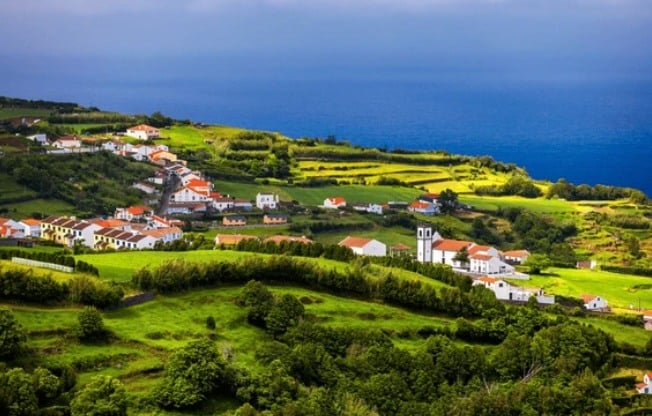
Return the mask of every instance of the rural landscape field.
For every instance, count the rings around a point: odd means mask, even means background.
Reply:
[[[651,414],[652,402],[634,387],[652,367],[652,338],[643,326],[652,306],[652,209],[646,196],[636,189],[534,180],[522,168],[486,157],[360,147],[334,138],[288,138],[281,134],[173,120],[160,114],[131,116],[76,107],[64,111],[56,104],[7,99],[0,109],[4,132],[0,137],[0,217],[14,220],[60,216],[109,219],[118,208],[144,203],[148,196],[131,185],[152,175],[160,166],[97,150],[104,142],[140,140],[116,134],[139,122],[160,126],[160,136],[146,143],[163,145],[210,181],[219,194],[253,202],[261,192],[275,194],[284,204],[276,211],[290,220],[278,226],[263,223],[268,210],[237,212],[210,211],[176,215],[183,230],[183,239],[144,250],[106,249],[55,244],[44,239],[0,247],[1,354],[0,413],[12,415],[121,414],[168,415],[284,415]],[[530,260],[515,267],[529,279],[504,277],[514,287],[539,288],[556,298],[553,305],[499,301],[492,291],[473,284],[472,278],[444,264],[417,262],[417,227],[427,225],[447,239],[470,241],[505,251],[524,249],[532,253]],[[37,132],[79,136],[89,152],[52,153],[25,137]],[[348,236],[378,240],[395,250],[382,257],[359,256],[337,245]],[[220,235],[249,235],[261,240],[277,235],[311,238],[313,250],[304,249],[301,242],[226,245],[214,242]],[[451,202],[432,216],[406,208],[423,195],[449,196]],[[76,266],[72,273],[14,263],[13,256]],[[598,311],[586,311],[582,295],[603,296],[609,307]],[[9,120],[22,116],[44,117],[32,126],[13,126]],[[382,215],[352,209],[355,203],[384,206]],[[238,214],[248,221],[245,227],[224,226],[224,219]],[[324,209],[326,198],[345,198],[347,208]]]

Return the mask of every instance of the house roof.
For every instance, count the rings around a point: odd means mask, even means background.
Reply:
[[[161,238],[167,235],[175,233],[181,233],[181,229],[177,227],[171,227],[167,228],[162,228],[143,231],[142,234],[151,236],[157,238]]]
[[[159,130],[156,128],[145,124],[142,124],[138,125],[128,128],[128,130],[135,131],[142,131],[155,130]]]
[[[245,216],[241,216],[237,215],[235,216],[227,216],[223,217],[224,220],[229,221],[246,221],[246,217]]]
[[[415,201],[411,203],[410,202],[409,208],[416,209],[427,209],[433,206],[432,205],[432,204],[427,202]]]
[[[644,311],[643,312],[643,316],[652,316],[652,310],[646,310]]]
[[[507,251],[503,253],[505,257],[516,257],[518,258],[528,256],[530,255],[529,251],[525,250],[514,250],[510,251]]]
[[[488,254],[473,254],[468,257],[477,260],[487,261],[492,259],[494,257]]]
[[[456,252],[466,247],[467,248],[473,244],[472,242],[468,241],[455,240],[445,239],[440,239],[433,242],[432,248],[437,250],[444,251],[454,251]]]
[[[588,294],[583,294],[579,297],[587,304],[599,296]]]
[[[647,372],[643,375],[648,375],[646,376],[650,379],[652,379],[652,372]]]
[[[151,211],[153,210],[149,207],[145,206],[131,206],[126,209],[130,214],[135,215],[143,215],[145,211]]]
[[[472,246],[468,248],[468,251],[470,255],[479,254],[486,254],[492,247],[490,246],[473,244]]]
[[[339,246],[353,247],[357,247],[359,248],[363,247],[369,243],[374,240],[367,238],[357,237],[347,236],[345,239],[338,243]]]
[[[327,198],[331,203],[335,205],[339,205],[347,202],[346,201],[343,197],[342,197],[339,196],[335,197],[331,197]]]
[[[105,219],[107,220],[102,220],[94,222],[96,224],[102,227],[110,228],[114,228],[121,227],[127,224],[127,222],[121,220],[115,219]]]
[[[648,386],[647,385],[646,383],[638,383],[634,386],[638,389],[640,389]]]
[[[40,225],[41,223],[41,221],[34,219],[29,218],[28,219],[24,219],[21,221],[25,224],[30,225]]]
[[[402,244],[398,244],[394,246],[391,246],[391,250],[396,251],[405,251],[410,250],[410,247],[406,245]]]
[[[228,245],[233,244],[238,244],[240,241],[252,239],[258,239],[258,237],[251,235],[242,235],[218,234],[215,238],[215,244],[224,244]]]
[[[312,240],[305,237],[278,235],[273,236],[269,237],[263,241],[268,242],[280,243],[284,241],[293,242],[298,242],[306,244],[310,244],[314,242]]]
[[[271,218],[279,219],[283,219],[287,218],[287,215],[283,213],[269,213],[264,215],[266,216],[264,217]]]
[[[65,135],[67,136],[63,136],[56,139],[55,141],[62,141],[60,142],[69,141],[79,141],[80,139],[79,137],[72,135]]]
[[[477,280],[488,283],[494,283],[500,280],[492,277],[487,276],[483,276],[477,279]]]

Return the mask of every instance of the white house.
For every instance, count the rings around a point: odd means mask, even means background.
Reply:
[[[608,305],[607,300],[599,296],[587,294],[583,294],[579,297],[583,300],[585,309],[592,311],[603,311],[608,309]]]
[[[530,255],[530,252],[526,250],[513,250],[511,251],[507,251],[503,253],[503,257],[506,262],[513,264],[523,264],[527,259]]]
[[[278,207],[279,199],[278,195],[273,193],[258,193],[256,196],[256,207],[260,209],[275,209]]]
[[[11,219],[5,218],[0,218],[0,237],[14,237],[21,238],[25,236],[25,227],[18,222]]]
[[[81,146],[81,140],[76,136],[64,136],[57,139],[50,144],[54,147],[61,149],[80,148]]]
[[[638,393],[641,394],[652,394],[652,372],[646,372],[643,377],[643,383],[639,383],[635,386]]]
[[[336,209],[341,208],[346,206],[346,200],[342,197],[329,197],[324,200],[323,207],[325,208]]]
[[[487,276],[483,276],[473,281],[473,286],[481,285],[494,292],[495,295],[498,300],[515,301],[519,301],[523,302],[528,301],[530,297],[535,296],[538,303],[547,304],[554,304],[554,296],[549,296],[545,295],[543,289],[537,288],[525,288],[511,284],[501,279],[491,277]]]
[[[41,222],[41,234],[42,238],[57,242],[72,248],[76,242],[91,248],[94,246],[94,232],[102,228],[102,227],[96,224],[81,220],[77,220],[74,218],[52,216],[45,219]]]
[[[345,239],[338,243],[338,245],[350,248],[355,254],[370,256],[386,256],[386,245],[374,239],[347,236]]]
[[[418,201],[423,202],[429,203],[434,205],[438,205],[439,194],[431,193],[425,193],[427,194],[420,195],[417,199]]]
[[[233,209],[235,205],[235,202],[233,198],[229,197],[220,197],[216,198],[213,198],[212,203],[212,207],[216,210],[221,212],[222,211]]]
[[[363,212],[374,213],[372,214],[382,215],[383,213],[383,206],[379,204],[360,203],[356,203],[352,205],[352,208],[357,211]]]
[[[169,227],[167,228],[160,228],[142,231],[141,234],[151,236],[164,243],[168,243],[182,238],[183,234],[182,230],[177,227]]]
[[[407,208],[408,211],[416,213],[420,213],[424,215],[434,215],[438,213],[438,209],[436,205],[432,203],[428,202],[418,201],[413,201]]]
[[[36,238],[40,237],[41,229],[40,231],[41,221],[34,219],[24,219],[19,221],[19,225],[23,228],[23,233],[25,237],[36,237]]]
[[[39,133],[41,134],[36,134],[28,136],[25,137],[30,140],[38,143],[42,145],[43,145],[47,143],[47,135],[43,133]]]
[[[250,200],[235,198],[234,201],[234,209],[239,210],[246,211],[250,211],[253,209],[253,205]]]
[[[146,140],[160,137],[159,136],[160,132],[157,128],[143,124],[139,124],[141,125],[134,126],[127,129],[125,135],[127,136],[136,138],[142,140]]]

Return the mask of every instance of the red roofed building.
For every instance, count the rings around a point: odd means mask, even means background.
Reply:
[[[507,251],[502,254],[506,262],[513,264],[523,264],[527,259],[530,255],[530,252],[526,250],[513,250],[511,251]]]
[[[144,219],[152,215],[153,211],[151,207],[140,205],[142,206],[132,206],[125,208],[117,208],[113,216],[117,219],[128,221],[137,221],[141,219]]]
[[[652,394],[652,372],[646,372],[643,377],[643,383],[639,383],[635,385],[636,389],[639,394]]]
[[[428,202],[419,201],[415,201],[411,203],[407,206],[408,211],[416,213],[420,213],[424,215],[434,215],[438,213],[438,209],[436,205],[432,203]]]
[[[284,242],[297,242],[305,244],[312,244],[313,242],[312,240],[302,236],[301,237],[295,236],[276,235],[267,238],[263,241],[268,242],[273,242],[277,244]]]
[[[348,236],[337,245],[350,248],[355,254],[370,256],[386,256],[386,245],[374,239]]]
[[[228,245],[236,245],[242,241],[247,240],[254,239],[258,240],[258,237],[250,235],[244,235],[236,234],[238,235],[224,234],[217,234],[214,240],[216,245],[221,245],[219,244]]]
[[[608,309],[608,305],[606,299],[599,296],[588,294],[583,294],[579,296],[583,300],[585,309],[592,311],[604,311]]]
[[[142,124],[128,128],[125,134],[127,136],[136,138],[142,140],[146,140],[155,138],[159,138],[160,133],[159,129],[145,124]]]
[[[324,208],[338,209],[346,206],[346,200],[342,197],[337,196],[339,197],[330,197],[325,199],[323,204]]]

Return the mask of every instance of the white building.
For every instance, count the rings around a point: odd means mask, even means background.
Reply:
[[[643,379],[643,383],[639,383],[635,386],[638,393],[641,394],[652,394],[652,372],[647,372],[646,374],[645,372]]]
[[[329,197],[324,200],[323,207],[325,208],[336,209],[341,208],[346,206],[346,200],[342,197]]]
[[[422,225],[417,227],[417,260],[421,262],[429,262],[445,264],[449,265],[454,268],[477,274],[504,275],[510,275],[515,274],[515,268],[504,262],[499,251],[490,246],[479,245],[470,241],[446,239],[442,238],[440,234],[433,231],[429,225]],[[469,261],[460,260],[460,255],[466,252]]]
[[[47,144],[47,135],[43,133],[39,133],[41,134],[36,134],[28,136],[25,137],[30,140],[38,143],[42,145]]]
[[[54,147],[60,149],[81,148],[81,140],[76,136],[65,136],[59,138],[50,144]]]
[[[383,214],[383,206],[379,204],[360,203],[356,203],[351,206],[354,210],[362,212],[366,212],[381,215]]]
[[[599,296],[587,294],[583,294],[579,297],[583,300],[585,309],[592,311],[603,311],[608,309],[608,305],[607,300]]]
[[[535,296],[538,303],[547,304],[554,304],[554,296],[549,296],[545,295],[543,289],[537,288],[525,288],[511,284],[503,280],[487,276],[476,279],[473,283],[474,286],[481,285],[493,292],[498,300],[513,301],[518,301],[523,302],[528,301],[530,297]]]
[[[438,208],[435,204],[428,202],[418,201],[414,201],[406,208],[410,212],[419,213],[425,215],[434,215],[439,212]]]
[[[510,251],[503,252],[503,256],[505,261],[514,264],[523,264],[527,259],[530,255],[530,252],[526,250],[514,250]]]
[[[143,124],[139,125],[128,128],[125,134],[127,136],[136,138],[140,140],[146,140],[160,137],[159,136],[160,132],[157,128]]]
[[[23,233],[25,237],[33,237],[38,238],[41,234],[41,221],[34,219],[24,219],[19,221],[19,225],[23,228]]]
[[[374,239],[348,236],[337,245],[350,248],[354,253],[359,255],[374,256],[386,256],[386,245]]]
[[[279,199],[278,195],[273,193],[258,193],[256,196],[256,207],[259,209],[275,209],[278,207]]]

